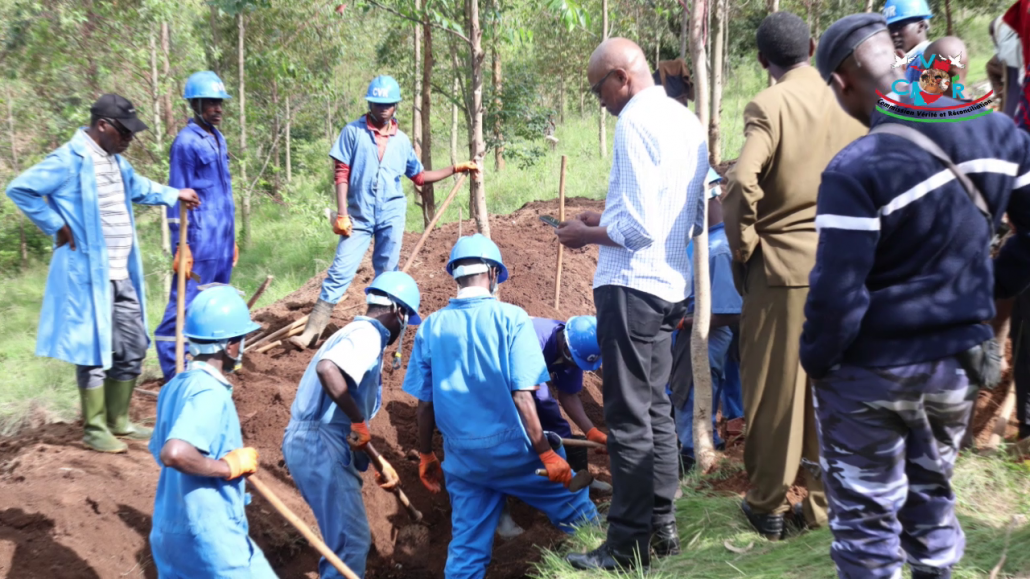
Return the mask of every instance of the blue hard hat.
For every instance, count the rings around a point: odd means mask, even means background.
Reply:
[[[203,71],[192,74],[186,82],[184,92],[184,99],[189,100],[200,98],[213,99],[230,99],[231,97],[226,91],[224,84],[220,78],[213,71]]]
[[[564,333],[566,342],[573,359],[579,368],[585,371],[595,371],[601,366],[602,360],[601,352],[597,337],[597,321],[595,316],[575,316],[566,321]]]
[[[914,18],[928,19],[932,17],[932,13],[926,0],[887,0],[882,11],[884,17],[889,25],[899,21]]]
[[[714,169],[710,167],[708,171],[706,180],[706,184],[711,184],[716,182],[720,182],[723,180],[722,176],[717,173]]]
[[[398,83],[392,76],[382,75],[373,79],[369,85],[365,99],[369,102],[380,104],[392,104],[402,101],[400,88]]]
[[[417,325],[421,323],[421,319],[418,313],[418,309],[420,305],[420,292],[414,279],[406,273],[398,271],[380,273],[365,290],[366,296],[372,290],[377,290],[385,294],[392,300],[405,308],[408,312],[409,317],[408,321],[409,325]]]
[[[460,237],[452,249],[446,268],[447,273],[453,276],[454,262],[464,259],[473,258],[481,259],[501,269],[496,283],[502,283],[508,279],[508,272],[503,263],[500,251],[496,244],[481,234],[477,233],[475,235]]]
[[[222,341],[243,336],[262,327],[251,320],[249,309],[237,290],[233,286],[221,285],[201,291],[194,299],[187,310],[183,335],[191,339],[213,341]]]

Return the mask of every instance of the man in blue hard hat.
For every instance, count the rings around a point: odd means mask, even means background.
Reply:
[[[711,305],[710,330],[708,341],[709,362],[712,384],[712,403],[713,441],[716,448],[725,447],[715,428],[716,411],[722,402],[722,416],[727,420],[742,417],[742,405],[739,375],[731,371],[730,366],[736,364],[731,355],[734,331],[739,323],[742,299],[734,284],[732,254],[726,235],[720,198],[722,177],[710,167],[707,178],[709,268]],[[678,326],[673,343],[673,363],[670,379],[670,389],[680,444],[681,466],[684,472],[689,471],[695,463],[693,432],[693,399],[694,391],[690,347],[695,293],[691,291],[686,315]],[[693,262],[693,240],[687,248],[687,252]]]
[[[328,339],[311,361],[301,380],[292,408],[282,447],[285,460],[294,481],[314,513],[325,542],[342,561],[360,577],[364,576],[371,538],[367,517],[361,494],[362,472],[368,469],[369,460],[363,451],[371,438],[368,423],[380,409],[382,392],[381,372],[385,347],[402,339],[407,325],[419,325],[420,294],[414,279],[404,272],[383,272],[365,289],[368,308],[364,316],[359,316]],[[392,466],[383,459],[383,474],[376,472],[376,480],[382,488],[391,489],[399,482]],[[323,557],[318,565],[321,579],[338,578],[342,575]]]
[[[199,291],[217,284],[228,284],[238,257],[238,248],[235,243],[234,203],[226,141],[218,128],[223,118],[223,101],[231,98],[219,77],[211,70],[191,74],[186,83],[184,95],[195,115],[180,132],[171,146],[170,155],[169,184],[178,188],[189,187],[194,189],[204,204],[203,213],[188,212],[187,246],[179,247],[180,212],[177,204],[167,209],[172,251],[174,255],[173,270],[177,272],[182,263],[187,275],[185,304],[187,308]],[[173,283],[164,317],[155,331],[156,349],[165,382],[175,376],[175,352],[177,301],[177,284]],[[196,274],[197,279],[190,278],[191,273]]]
[[[225,377],[241,363],[245,335],[261,326],[251,320],[248,308],[236,289],[230,286],[218,286],[199,293],[188,309],[184,329],[192,358],[187,369],[162,388],[157,403],[157,418],[149,449],[161,468],[155,499],[152,529],[149,538],[155,566],[160,577],[242,577],[264,579],[277,577],[260,549],[249,536],[245,505],[249,500],[242,477],[258,471],[257,449],[243,446],[239,419],[232,397],[232,385]]]
[[[596,521],[597,511],[584,488],[572,494],[566,489],[574,477],[557,436],[542,430],[532,392],[549,379],[546,364],[526,311],[495,299],[497,287],[509,277],[498,247],[486,237],[478,234],[460,238],[452,250],[445,270],[458,282],[458,295],[449,305],[425,318],[417,333],[403,389],[418,399],[420,479],[431,492],[439,492],[445,475],[452,508],[452,534],[445,571],[447,579],[482,579],[490,560],[493,538],[507,496],[515,497],[541,511],[564,532],[572,532],[574,525]],[[445,458],[442,467],[433,450],[433,433],[437,426],[443,435]],[[534,473],[543,466],[546,478]]]
[[[144,273],[131,204],[170,206],[180,200],[192,209],[201,203],[194,190],[166,187],[137,174],[122,156],[138,133],[149,128],[137,116],[133,103],[116,94],[104,94],[90,108],[90,126],[76,131],[71,140],[8,184],[7,195],[45,234],[56,236],[37,334],[36,355],[54,358],[75,364],[84,425],[84,444],[92,450],[114,453],[127,452],[127,445],[115,437],[143,440],[150,438],[150,429],[129,422],[130,402],[148,345]]]
[[[372,262],[376,275],[397,269],[405,223],[406,201],[400,178],[404,175],[417,185],[434,183],[460,172],[473,172],[479,169],[474,161],[464,162],[444,169],[425,171],[407,135],[400,131],[394,115],[401,99],[400,88],[396,80],[389,76],[378,76],[370,83],[366,96],[370,112],[345,126],[329,154],[335,164],[337,213],[332,222],[333,232],[340,236],[334,260],[328,270],[319,298],[310,314],[303,333],[290,339],[294,346],[301,349],[309,347],[321,334],[329,320],[333,308],[347,290],[370,243],[375,240]]]
[[[928,36],[932,14],[926,0],[887,0],[882,11],[883,15],[887,22],[889,32],[898,56],[903,58],[906,62],[905,77],[910,83],[919,81],[922,69],[919,60],[930,43]]]

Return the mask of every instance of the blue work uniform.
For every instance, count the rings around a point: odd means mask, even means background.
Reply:
[[[368,460],[364,453],[352,453],[346,439],[351,431],[351,421],[325,391],[317,374],[317,364],[323,360],[332,361],[343,373],[350,394],[366,421],[370,421],[380,409],[382,385],[382,353],[389,341],[389,331],[377,320],[358,315],[355,320],[331,336],[313,358],[303,376],[291,409],[291,419],[286,430],[282,447],[285,460],[296,485],[315,515],[325,543],[358,576],[364,576],[367,556],[371,545],[371,535],[361,493],[362,482],[361,471],[367,470]],[[339,578],[343,576],[323,557],[318,565],[321,579]]]
[[[160,579],[192,579],[202,577],[226,579],[260,579],[277,577],[260,549],[249,537],[245,506],[249,501],[243,477],[229,482],[221,478],[189,475],[161,464],[160,453],[167,441],[175,439],[187,442],[208,458],[220,459],[230,452],[243,446],[239,420],[232,398],[232,387],[218,369],[202,361],[191,361],[188,371],[178,375],[161,390],[157,406],[157,419],[148,448],[161,468],[156,492],[150,544]]]
[[[202,206],[188,212],[187,240],[194,259],[193,272],[199,276],[199,283],[187,278],[185,302],[187,309],[199,291],[213,286],[230,283],[235,247],[235,212],[227,146],[223,136],[216,127],[211,135],[192,119],[180,132],[172,145],[170,153],[169,186],[177,189],[190,188],[196,190]],[[164,317],[155,332],[156,349],[165,381],[170,380],[175,374],[175,352],[177,285],[173,283]],[[167,210],[173,256],[178,247],[180,210],[178,203]]]
[[[442,466],[452,507],[452,534],[445,571],[446,579],[479,579],[484,577],[491,557],[492,543],[506,497],[510,495],[545,513],[552,522],[565,532],[572,532],[573,525],[596,521],[598,514],[585,488],[573,494],[562,486],[534,473],[543,466],[527,435],[511,395],[517,391],[531,391],[548,379],[546,365],[528,315],[522,309],[487,296],[451,300],[449,305],[424,319],[417,333],[403,389],[421,401],[433,403],[436,424],[443,435],[445,456]]]
[[[711,227],[709,234],[709,264],[711,287],[711,314],[737,315],[741,313],[742,299],[735,287],[732,274],[732,253],[727,240],[724,223],[720,223]],[[728,418],[734,418],[738,416],[728,416],[730,409],[738,409],[742,406],[738,369],[729,367],[736,364],[731,355],[730,349],[733,342],[733,332],[729,325],[711,329],[708,343],[713,395],[713,426],[716,420],[716,408],[726,395],[727,385],[735,392],[729,393],[729,403],[723,403],[723,414]],[[675,419],[682,453],[692,458],[694,454],[693,433],[693,383],[689,360],[689,336],[678,331],[673,345],[676,361],[673,373],[674,379],[685,384],[672,383]],[[723,443],[713,427],[714,443],[717,447]],[[736,377],[736,384],[728,384],[730,377]],[[692,243],[687,250],[693,259]],[[682,392],[684,384],[688,390]]]
[[[71,140],[51,153],[42,161],[19,175],[8,185],[6,193],[19,208],[44,234],[54,236],[65,224],[70,228],[76,247],[74,251],[69,244],[53,248],[36,337],[36,355],[58,359],[81,366],[111,368],[113,359],[112,314],[113,292],[109,277],[108,253],[101,220],[96,181],[88,136],[83,130],[76,131]],[[133,203],[148,205],[171,205],[177,202],[179,192],[138,175],[121,155],[116,155],[121,174],[128,214],[133,232],[132,247],[127,263],[130,281],[138,299],[144,329],[146,325],[146,296],[140,246],[135,231]]]
[[[559,393],[577,394],[583,389],[583,371],[576,366],[564,363],[558,339],[558,332],[565,327],[565,323],[557,320],[542,318],[531,319],[546,364],[551,383]],[[543,430],[554,432],[563,438],[572,438],[572,433],[569,423],[562,416],[559,402],[553,397],[547,383],[542,383],[535,393],[536,409]]]
[[[388,140],[381,161],[374,133],[369,127],[366,117],[362,116],[344,127],[330,152],[330,157],[349,166],[348,195],[348,213],[353,226],[352,234],[348,237],[341,236],[333,262],[323,283],[320,299],[333,304],[337,303],[346,291],[373,237],[375,241],[372,261],[376,277],[385,271],[395,271],[398,264],[406,216],[406,199],[402,185],[401,176],[413,178],[424,170],[408,137],[398,129]]]

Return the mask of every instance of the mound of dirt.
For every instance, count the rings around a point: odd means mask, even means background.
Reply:
[[[142,443],[133,443],[128,455],[101,455],[82,448],[78,424],[42,426],[0,443],[0,576],[28,579],[38,577],[156,577],[148,542],[158,468]],[[424,516],[422,528],[413,525],[395,496],[378,488],[367,472],[363,495],[373,536],[368,575],[371,579],[441,577],[450,536],[450,510],[446,493],[431,495],[418,481],[418,462],[408,457],[417,446],[416,401],[401,390],[404,371],[385,371],[381,412],[371,424],[375,446],[399,473],[406,494]],[[597,248],[564,251],[560,312],[553,309],[557,243],[551,228],[539,221],[540,214],[557,214],[556,201],[530,203],[511,215],[491,217],[492,236],[499,246],[511,276],[501,287],[501,299],[524,308],[531,315],[563,319],[572,315],[593,314],[592,281],[597,259]],[[261,354],[247,352],[242,369],[234,375],[234,395],[246,444],[259,448],[262,480],[314,529],[315,519],[295,488],[283,460],[280,446],[298,383],[315,350],[296,352],[278,347]],[[282,578],[317,577],[317,553],[258,494],[247,509],[252,534]],[[539,557],[539,547],[550,546],[562,538],[543,515],[519,503],[512,503],[512,517],[527,532],[511,540],[496,539],[488,578],[503,579],[522,577]],[[445,306],[457,289],[443,268],[458,234],[459,223],[440,226],[430,236],[410,271],[421,287],[423,316]],[[275,330],[307,313],[316,300],[323,276],[318,276],[282,300],[254,314],[267,330]],[[343,300],[338,305],[324,337],[347,323],[363,309],[363,291],[374,275],[367,257]],[[599,377],[588,372],[585,382],[584,404],[592,421],[604,426]],[[134,412],[139,420],[154,420],[155,400],[137,395]],[[602,209],[600,201],[575,198],[566,200],[567,213]],[[591,453],[591,470],[599,479],[609,481],[606,458]],[[401,264],[419,236],[406,234]],[[402,347],[406,362],[415,334],[409,331]],[[464,234],[475,231],[472,221],[461,225]],[[157,391],[157,383],[144,386]]]

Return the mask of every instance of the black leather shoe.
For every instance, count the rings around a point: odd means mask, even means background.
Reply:
[[[605,541],[597,549],[584,553],[571,553],[566,556],[566,561],[574,568],[578,570],[603,570],[612,571],[633,569],[637,565],[636,554],[629,549],[625,552],[611,547]],[[641,553],[641,565],[645,567],[649,566],[649,553]]]
[[[675,522],[669,522],[656,527],[651,536],[650,545],[653,555],[657,558],[661,558],[669,556],[679,555],[681,551],[678,530]]]
[[[799,535],[810,530],[811,527],[807,521],[804,514],[803,503],[799,502],[794,505],[785,518],[784,523],[784,529],[783,538],[786,538]]]
[[[782,538],[784,530],[784,518],[782,514],[757,514],[753,512],[751,507],[745,498],[741,503],[741,509],[745,515],[752,527],[756,530],[758,534],[771,541],[777,541]]]
[[[693,456],[682,453],[679,455],[680,471],[681,477],[687,476],[694,467],[697,462]]]

